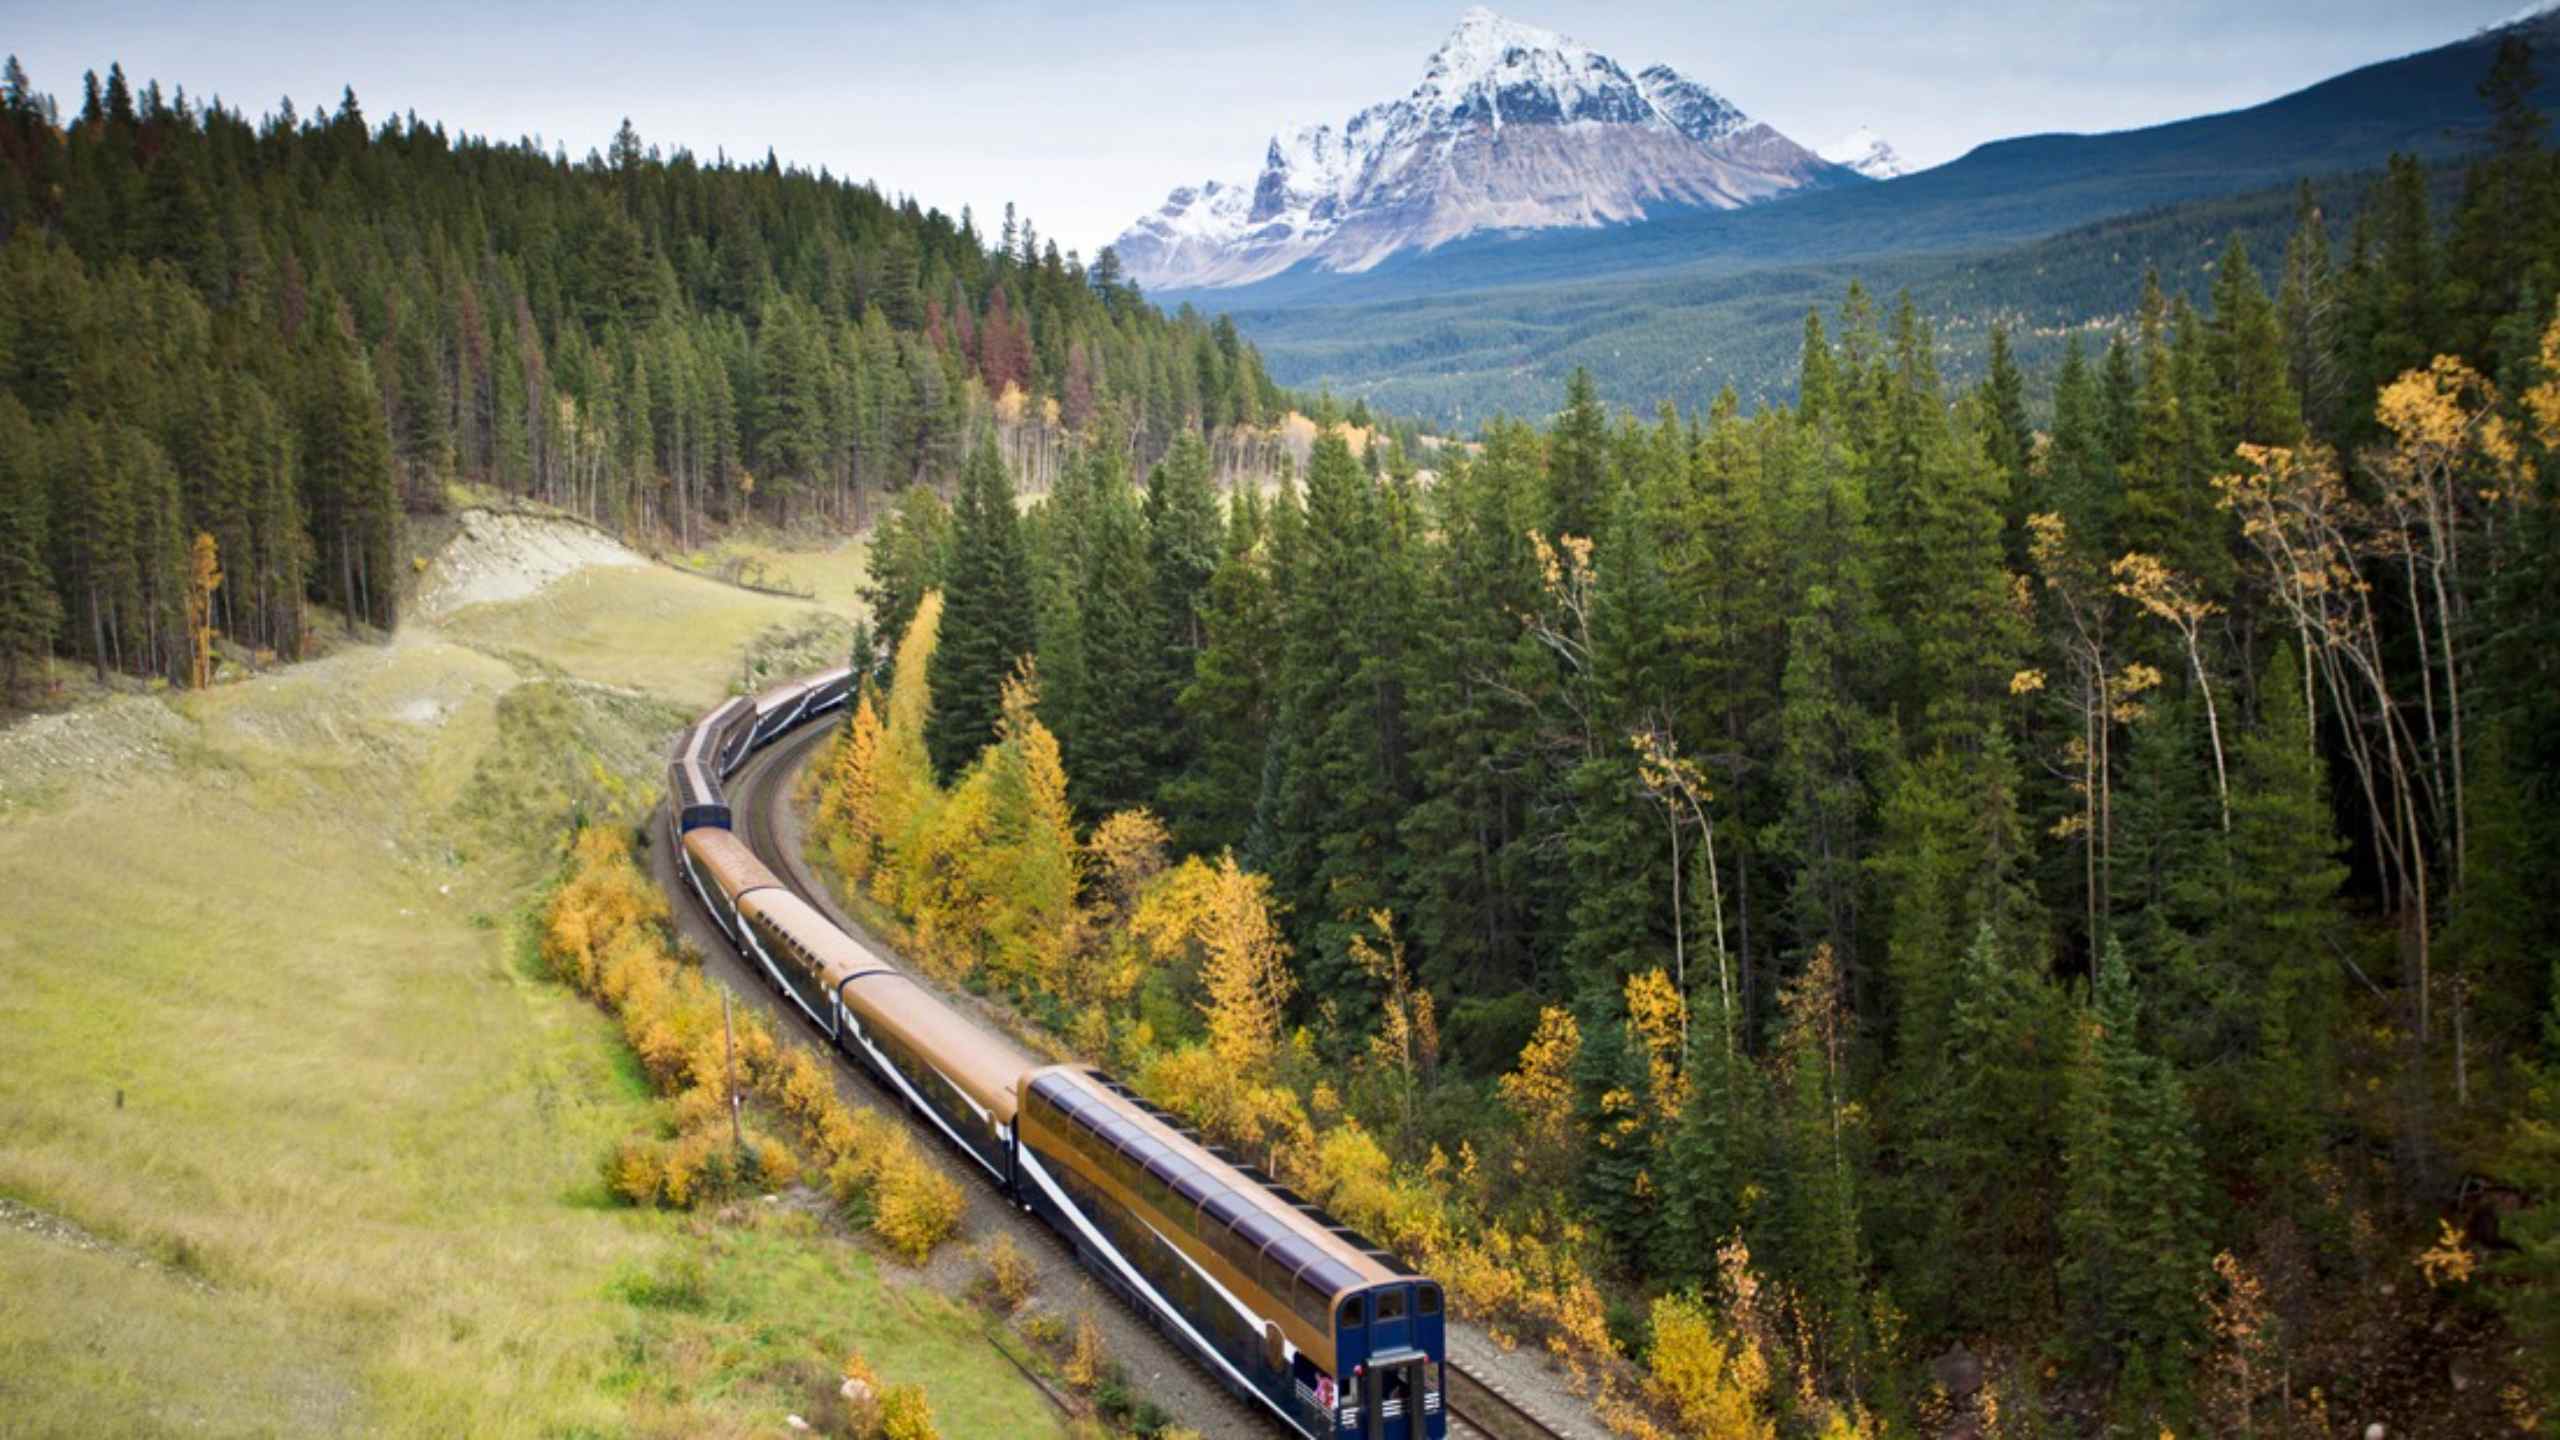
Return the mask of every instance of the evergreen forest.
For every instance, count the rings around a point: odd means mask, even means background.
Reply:
[[[1106,250],[1089,268],[1009,212],[996,233],[836,176],[647,147],[626,121],[605,155],[454,135],[413,115],[369,121],[351,89],[333,111],[302,116],[288,99],[264,119],[92,71],[70,117],[11,59],[0,73],[0,686],[21,697],[53,654],[134,676],[187,676],[193,536],[212,535],[224,581],[211,593],[210,627],[245,650],[301,654],[317,607],[374,632],[393,627],[412,554],[401,543],[405,516],[443,509],[458,486],[550,504],[645,544],[688,547],[739,518],[860,526],[881,494],[953,474],[973,427],[998,424],[1034,457],[1052,434],[1108,432],[1138,455],[1160,455],[1181,432],[1222,440],[1274,419],[1286,402],[1230,323],[1170,317],[1143,302]]]
[[[1409,447],[1332,423],[1300,477],[1220,497],[1193,439],[1150,466],[1106,440],[1024,514],[993,446],[975,447],[953,504],[912,489],[877,533],[869,675],[827,792],[840,860],[947,973],[1012,996],[1090,1056],[1447,1276],[1460,1304],[1593,1367],[1650,1366],[1621,1417],[1690,1433],[1961,1433],[2339,1434],[2375,1419],[2433,1434],[2560,1428],[2560,912],[2547,859],[2560,838],[2560,172],[2518,43],[2484,84],[2495,132],[2446,214],[2414,160],[2382,174],[2343,247],[2307,203],[2274,274],[2230,244],[2201,306],[2145,286],[2125,337],[2064,352],[2043,417],[2002,334],[1979,383],[1951,385],[1917,311],[1852,286],[1833,312],[1806,316],[1794,404],[1617,414],[1577,374],[1551,423],[1494,422],[1474,442]]]

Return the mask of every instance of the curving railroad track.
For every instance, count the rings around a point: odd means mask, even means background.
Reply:
[[[800,733],[781,739],[743,765],[730,786],[742,840],[787,887],[851,932],[860,933],[885,954],[894,954],[847,915],[810,871],[799,848],[786,840],[780,818],[789,804],[793,782],[833,726],[809,723]],[[1550,1424],[1450,1359],[1445,1366],[1444,1402],[1450,1436],[1478,1436],[1488,1440],[1577,1440],[1573,1433]],[[1185,1417],[1211,1434],[1277,1433],[1277,1428],[1239,1404],[1230,1404],[1222,1427],[1210,1416]],[[1204,1366],[1175,1347],[1169,1347],[1203,1387],[1230,1401]],[[697,908],[690,890],[661,873],[674,902],[688,913]],[[1044,1226],[1032,1224],[1021,1227],[1064,1257],[1065,1245]],[[1120,1309],[1153,1329],[1153,1319],[1133,1305],[1119,1300]],[[759,1001],[764,998],[761,986],[747,986]],[[794,1017],[787,1007],[777,1007],[786,1021]],[[706,947],[727,954],[726,946]]]

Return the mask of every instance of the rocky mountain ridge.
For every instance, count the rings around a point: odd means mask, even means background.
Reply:
[[[1410,95],[1364,109],[1341,126],[1310,125],[1270,140],[1254,180],[1180,187],[1114,242],[1121,262],[1140,283],[1157,290],[1250,284],[1309,261],[1326,270],[1357,274],[1401,252],[1424,251],[1473,234],[1628,223],[1671,209],[1732,209],[1812,187],[1865,183],[1865,175],[1823,159],[1691,77],[1659,63],[1636,72],[1555,32],[1513,22],[1480,7],[1467,11]]]

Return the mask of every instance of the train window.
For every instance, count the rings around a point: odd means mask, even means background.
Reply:
[[[1327,1309],[1327,1298],[1304,1281],[1299,1281],[1294,1292],[1298,1314],[1311,1326],[1322,1327]]]
[[[1339,1325],[1342,1330],[1362,1329],[1366,1323],[1365,1297],[1357,1294],[1344,1299],[1339,1312]]]
[[[1376,1297],[1377,1318],[1383,1322],[1402,1318],[1405,1310],[1405,1295],[1401,1289],[1390,1289],[1377,1292]]]
[[[1441,1309],[1441,1293],[1438,1287],[1430,1285],[1416,1287],[1417,1312],[1422,1315],[1437,1315]]]

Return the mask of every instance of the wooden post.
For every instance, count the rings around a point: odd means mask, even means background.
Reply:
[[[731,1020],[732,996],[729,990],[723,986],[724,1065],[728,1104],[732,1114],[733,1149],[741,1161],[744,1157],[741,1101],[735,1082],[733,1029]]]

